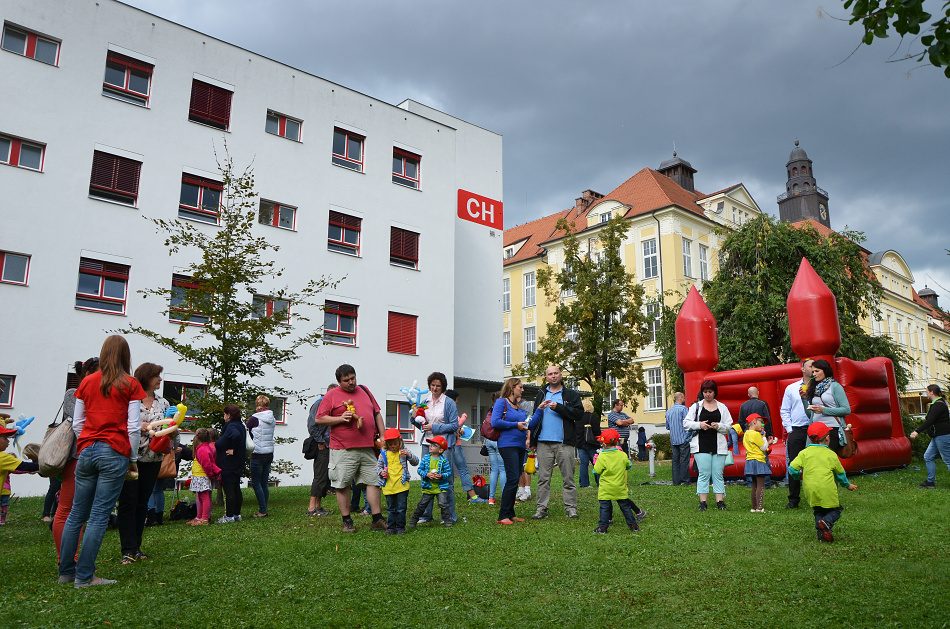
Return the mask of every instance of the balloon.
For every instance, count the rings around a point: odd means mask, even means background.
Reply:
[[[176,431],[183,422],[187,412],[187,406],[183,404],[178,404],[177,406],[168,408],[165,414],[165,419],[153,421],[148,426],[149,433],[152,437],[168,435]]]
[[[17,431],[17,435],[13,438],[13,444],[15,447],[20,436],[24,434],[26,427],[36,418],[33,416],[27,418],[21,413],[14,425]]]

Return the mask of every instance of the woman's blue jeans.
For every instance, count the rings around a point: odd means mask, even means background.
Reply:
[[[503,460],[499,451],[496,441],[486,440],[485,443],[489,453],[490,465],[489,494],[489,498],[494,499],[496,492],[496,487],[499,483],[503,492],[507,477]]]
[[[577,451],[580,463],[579,486],[583,488],[590,486],[590,477],[588,467],[593,464],[593,459],[597,451],[596,447],[589,445],[577,446]]]
[[[110,513],[115,506],[129,467],[129,458],[111,448],[108,443],[97,441],[85,447],[80,454],[76,467],[75,492],[72,508],[65,524],[61,542],[59,576],[74,576],[77,582],[88,582],[93,578],[96,570],[95,561],[101,546],[107,527]],[[78,564],[75,558],[80,532],[85,524]]]
[[[723,472],[725,464],[726,455],[703,453],[695,453],[694,458],[698,469],[697,490],[697,495],[704,495],[709,493],[710,479],[712,483],[713,494],[725,494],[725,488]]]
[[[269,491],[268,484],[271,465],[273,457],[272,455],[266,458],[250,458],[250,472],[251,484],[256,496],[259,505],[258,512],[263,514],[267,514],[267,506],[269,498]]]
[[[166,479],[158,479],[155,484],[153,491],[149,499],[147,508],[158,513],[163,513],[165,506],[165,489]]]
[[[936,476],[936,466],[935,462],[938,452],[941,458],[950,470],[950,435],[940,435],[933,438],[927,448],[924,455],[924,460],[927,473],[927,482],[935,482]]]

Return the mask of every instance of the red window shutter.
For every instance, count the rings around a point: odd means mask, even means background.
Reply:
[[[226,89],[211,85],[197,80],[193,80],[190,109],[190,115],[228,126],[229,122],[232,93]]]
[[[209,117],[213,120],[225,125],[229,124],[231,105],[231,92],[219,87],[211,86],[210,109],[210,113]]]
[[[411,232],[405,232],[405,257],[418,262],[418,234]]]
[[[193,79],[190,108],[190,115],[194,115],[200,117],[208,117],[210,110],[210,103],[212,86],[207,84]]]
[[[393,227],[391,229],[391,255],[409,260],[418,261],[418,233]]]
[[[107,55],[107,61],[109,61],[124,65],[131,68],[152,74],[153,69],[153,65],[124,55],[115,52],[109,51]]]
[[[412,315],[390,312],[388,316],[388,352],[390,352],[416,355],[416,329],[417,317]]]
[[[140,175],[141,163],[130,159],[122,158],[118,158],[115,187],[117,191],[132,195],[137,196]]]
[[[98,151],[94,151],[94,157],[90,185],[95,187],[133,196],[137,196],[141,166],[140,162]]]
[[[329,217],[329,223],[359,231],[361,228],[361,218],[354,217],[330,210]]]
[[[188,184],[218,190],[223,190],[223,185],[219,182],[193,175],[184,174],[182,178],[182,182]]]

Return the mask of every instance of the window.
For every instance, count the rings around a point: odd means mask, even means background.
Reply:
[[[324,340],[328,343],[356,346],[357,317],[358,306],[336,302],[326,301],[324,308]]]
[[[150,90],[150,83],[153,70],[153,65],[110,51],[107,55],[102,95],[110,96],[130,103],[147,106]]]
[[[39,171],[43,170],[45,146],[10,136],[0,135],[0,163]]]
[[[295,227],[296,208],[291,206],[261,199],[259,211],[259,223],[294,231]]]
[[[535,272],[524,273],[523,279],[524,295],[524,302],[523,307],[534,307],[536,304],[536,297]]]
[[[511,299],[510,278],[504,278],[503,281],[503,301],[502,299],[503,312],[510,312],[511,308]]]
[[[251,319],[258,319],[266,317],[275,318],[281,323],[289,325],[290,321],[289,316],[289,301],[262,295],[254,295],[252,303],[252,308]]]
[[[43,62],[57,67],[59,54],[59,42],[39,35],[35,33],[19,29],[4,23],[1,46],[5,50]]]
[[[413,355],[417,353],[416,343],[417,335],[417,316],[393,312],[388,312],[388,343],[387,348],[389,352]]]
[[[536,353],[537,349],[536,334],[536,328],[533,326],[524,329],[525,353],[526,358],[530,354]]]
[[[414,269],[418,269],[418,246],[419,234],[417,233],[395,227],[391,227],[391,239],[390,262],[394,265]]]
[[[75,306],[77,309],[99,311],[120,314],[125,314],[129,270],[128,266],[85,258],[81,258],[79,272]]]
[[[576,296],[576,290],[573,284],[566,288],[562,292],[562,298],[568,298]],[[564,272],[568,274],[569,278],[571,275],[571,266],[569,262],[565,262],[563,268]],[[575,278],[571,278],[572,282]]]
[[[567,327],[566,334],[566,339],[570,342],[577,343],[579,339],[579,325],[572,325]]]
[[[399,149],[393,148],[393,171],[392,182],[419,190],[420,170],[420,165],[421,157],[417,155]]]
[[[901,318],[896,318],[896,341],[900,344],[904,344],[903,331],[903,322]]]
[[[232,91],[194,79],[193,80],[188,120],[205,124],[224,130],[228,129],[231,110]]]
[[[691,241],[684,238],[682,241],[683,267],[685,277],[692,277],[691,252]]]
[[[514,256],[514,252],[513,248],[506,248],[504,252],[504,259],[506,260],[511,258]]]
[[[708,249],[709,247],[699,244],[699,251],[700,277],[701,281],[709,281]]]
[[[353,255],[360,255],[361,219],[334,211],[330,211],[328,229],[328,250]]]
[[[652,303],[646,304],[646,314],[648,329],[647,341],[650,345],[656,343],[661,321],[659,317],[660,308],[658,304]]]
[[[198,311],[187,307],[188,295],[187,290],[200,290],[200,285],[194,281],[190,276],[176,274],[172,275],[172,286],[169,304],[169,313],[168,318],[170,322],[182,322],[197,325],[205,325],[209,319]],[[193,294],[190,301],[194,304],[197,294]]]
[[[11,375],[0,375],[0,407],[8,408],[13,406],[13,396],[15,381],[15,376]]]
[[[0,251],[0,282],[7,283],[25,285],[27,284],[29,268],[30,256]]]
[[[503,333],[503,366],[511,366],[511,333],[507,331]]]
[[[134,206],[136,205],[141,169],[141,162],[99,151],[94,152],[89,191],[89,196],[100,199],[108,200]]]
[[[274,415],[276,420],[276,424],[286,424],[286,398],[282,397],[270,397],[269,411],[270,409]]]
[[[662,374],[660,368],[645,369],[648,394],[647,403],[647,410],[655,410],[662,409],[664,405],[663,394]]]
[[[194,420],[201,412],[200,403],[207,389],[206,385],[169,381],[165,380],[163,384],[163,390],[162,397],[166,399],[172,406],[182,403],[188,407],[187,411],[186,420]],[[185,424],[182,428],[184,429],[189,424]]]
[[[604,212],[604,213],[600,215],[600,223],[608,223],[611,217],[611,212]]]
[[[411,422],[411,418],[410,414],[411,408],[408,402],[404,402],[392,401],[386,400],[386,416],[385,421],[386,428],[398,428],[403,439],[407,442],[414,442],[415,438],[415,429]]]
[[[332,159],[332,163],[349,169],[363,172],[363,147],[364,137],[335,127],[333,136]]]
[[[178,217],[218,225],[220,199],[223,185],[212,180],[190,175],[183,174],[182,179]]]
[[[717,204],[716,213],[721,213],[724,208],[724,201],[719,201]]]
[[[737,208],[733,206],[732,209],[732,220],[734,223],[738,223],[737,214]],[[795,187],[797,191],[797,183]]]
[[[280,136],[295,141],[300,141],[300,136],[302,121],[288,117],[278,113],[268,110],[265,123],[265,132]]]
[[[644,269],[644,279],[654,278],[658,276],[658,261],[656,239],[650,239],[642,242],[643,251]]]
[[[608,374],[605,378],[607,382],[611,387],[609,398],[611,403],[615,400],[620,399],[619,392],[619,388],[618,379],[613,377]]]

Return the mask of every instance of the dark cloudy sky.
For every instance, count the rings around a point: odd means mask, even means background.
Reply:
[[[776,195],[784,191],[785,165],[796,137],[813,161],[818,185],[827,190],[833,227],[863,230],[869,250],[897,249],[912,267],[918,290],[927,282],[941,294],[941,306],[950,307],[950,232],[946,228],[950,212],[946,188],[950,172],[950,82],[936,69],[911,62],[887,63],[909,49],[893,37],[853,51],[861,39],[859,27],[847,25],[841,0],[720,0],[716,2],[563,1],[357,0],[128,0],[133,6],[394,104],[411,98],[504,135],[504,200],[507,227],[570,207],[584,188],[606,193],[646,165],[655,168],[672,154],[672,146],[697,169],[696,188],[707,193],[741,181],[748,187],[762,210],[777,215]]]

